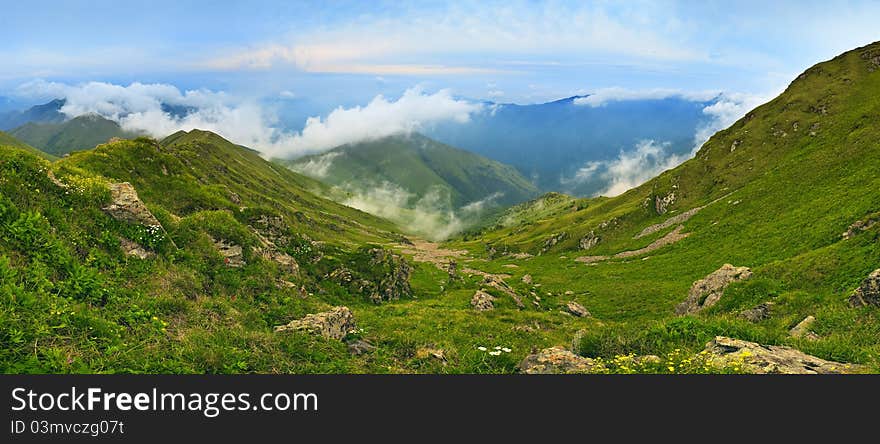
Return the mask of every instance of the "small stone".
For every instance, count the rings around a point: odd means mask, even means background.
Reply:
[[[349,353],[357,356],[369,353],[376,349],[375,345],[366,340],[360,339],[354,339],[354,340],[347,342],[348,348]]]
[[[470,302],[473,309],[479,312],[494,310],[494,302],[495,298],[491,295],[482,290],[477,290]]]
[[[794,327],[789,332],[791,336],[797,338],[801,338],[805,336],[809,333],[811,333],[809,330],[816,320],[814,316],[810,315],[805,318]]]
[[[528,285],[530,285],[533,283],[533,279],[531,275],[529,274],[527,274],[523,276],[521,280],[522,282]]]
[[[772,302],[764,302],[751,309],[745,310],[740,313],[740,317],[741,317],[751,322],[759,322],[766,319],[770,318],[770,311],[773,304]]]
[[[557,374],[580,373],[587,373],[593,369],[594,363],[592,359],[579,356],[569,351],[562,347],[551,347],[529,355],[518,366],[520,372],[527,374]]]

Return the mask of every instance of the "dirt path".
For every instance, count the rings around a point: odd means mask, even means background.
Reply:
[[[467,250],[451,250],[442,248],[439,244],[421,239],[410,239],[413,245],[404,245],[401,251],[403,254],[412,255],[414,261],[433,264],[439,269],[447,271],[450,261],[470,261]],[[511,277],[509,274],[494,274],[468,267],[464,267],[459,270],[466,274],[505,279]]]
[[[582,256],[575,259],[575,261],[585,263],[591,263],[603,261],[612,258],[627,258],[642,255],[656,250],[675,243],[687,237],[691,233],[683,233],[684,226],[679,224],[674,230],[662,237],[656,240],[647,246],[636,250],[630,250],[617,253],[612,256]]]

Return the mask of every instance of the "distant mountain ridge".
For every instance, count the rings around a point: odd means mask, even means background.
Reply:
[[[66,121],[36,123],[32,121],[10,131],[11,135],[49,154],[60,156],[75,151],[90,149],[99,144],[104,143],[114,138],[136,138],[139,134],[125,130],[116,122],[105,118],[97,114],[90,113],[82,115]]]
[[[614,159],[622,151],[632,151],[640,141],[651,140],[666,144],[669,154],[685,154],[693,150],[696,131],[712,119],[702,111],[710,102],[692,101],[677,97],[619,101],[612,101],[596,107],[575,103],[586,96],[573,96],[542,104],[524,105],[483,102],[488,111],[472,115],[468,123],[451,122],[438,124],[424,130],[425,135],[439,141],[512,165],[527,177],[532,178],[543,191],[562,191],[576,195],[589,196],[608,185],[602,181],[566,182],[564,178],[574,176],[577,170],[589,162]]]

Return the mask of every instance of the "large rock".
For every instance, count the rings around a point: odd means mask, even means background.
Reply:
[[[873,271],[852,294],[849,299],[849,303],[853,306],[866,306],[870,305],[880,307],[880,269]]]
[[[587,250],[594,247],[599,243],[600,239],[595,233],[594,231],[591,231],[583,237],[579,242],[579,248],[582,250]]]
[[[470,302],[471,306],[477,311],[480,312],[494,310],[494,302],[495,298],[491,295],[487,293],[482,290],[477,290],[473,296]]]
[[[344,306],[335,307],[330,311],[306,315],[304,318],[292,321],[288,324],[274,327],[275,332],[302,331],[322,336],[329,339],[334,339],[341,340],[350,332],[357,329],[353,314],[349,308]]]
[[[759,322],[769,318],[771,314],[771,308],[774,304],[771,302],[764,302],[750,309],[745,310],[740,313],[740,317],[741,317],[751,322]]]
[[[222,257],[226,266],[236,268],[244,266],[245,264],[242,246],[220,239],[220,240],[212,238],[215,247]]]
[[[718,302],[727,286],[734,282],[749,279],[752,274],[749,268],[745,267],[735,267],[730,264],[724,264],[720,269],[710,274],[703,279],[696,281],[692,286],[688,294],[687,299],[676,307],[676,313],[680,315],[691,314],[698,312],[705,308],[711,307]]]
[[[527,374],[555,374],[578,373],[588,373],[594,368],[594,362],[592,359],[579,356],[569,351],[562,347],[558,347],[547,348],[535,353],[528,355],[518,366],[520,372]]]
[[[566,304],[566,311],[577,317],[587,317],[591,316],[590,312],[582,305],[574,301],[571,301]]]
[[[524,308],[525,306],[520,295],[499,276],[490,274],[485,276],[483,283],[483,285],[494,288],[499,291],[509,296],[514,301],[518,308]]]
[[[111,196],[111,203],[102,209],[113,217],[118,220],[130,223],[141,224],[145,226],[161,226],[160,223],[139,198],[131,183],[124,182],[122,183],[113,183],[109,185]]]
[[[720,367],[738,367],[742,372],[764,374],[829,374],[852,373],[860,371],[861,366],[828,361],[804,353],[791,347],[779,346],[766,346],[747,341],[719,336],[707,344],[705,351],[709,356],[709,361],[714,365]]]

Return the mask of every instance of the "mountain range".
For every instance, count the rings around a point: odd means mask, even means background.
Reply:
[[[144,137],[111,141],[51,162],[11,139],[0,151],[0,315],[3,326],[0,367],[4,372],[217,373],[870,373],[880,372],[880,193],[880,41],[808,68],[780,95],[714,135],[689,160],[617,196],[584,198],[553,192],[511,207],[488,223],[438,245],[413,235],[412,229],[343,204],[347,179],[406,182],[421,187],[452,185],[461,204],[488,191],[487,182],[532,192],[509,168],[416,135],[338,148],[331,159],[306,158],[300,169],[334,183],[324,184],[208,131],[179,132],[160,140]]]

